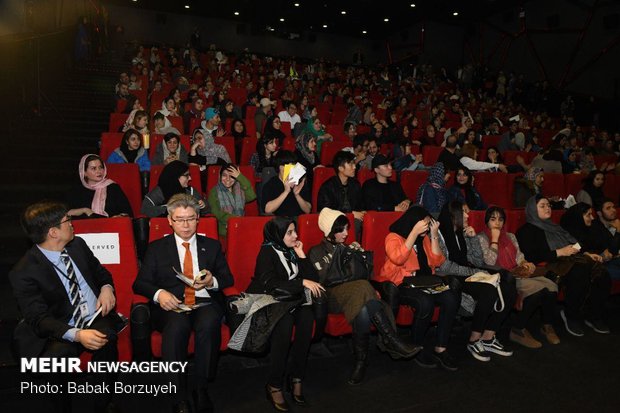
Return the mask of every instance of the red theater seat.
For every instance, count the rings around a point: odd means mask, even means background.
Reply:
[[[306,253],[314,246],[319,244],[323,240],[324,236],[323,232],[319,229],[318,222],[319,213],[315,213],[313,214],[303,214],[298,217],[297,229],[299,240],[303,243],[304,249]],[[346,243],[350,243],[355,241],[355,227],[353,214],[346,214],[349,220],[348,235]]]
[[[227,245],[227,259],[229,266],[234,278],[234,290],[241,292],[245,291],[249,285],[254,273],[257,257],[263,241],[263,226],[273,217],[265,216],[259,217],[233,217],[228,220]]]
[[[201,192],[201,177],[200,170],[198,165],[189,165],[189,169],[191,180],[190,185],[199,192]],[[149,185],[149,191],[151,191],[154,187],[158,185],[159,177],[165,165],[153,165],[151,167]]]
[[[211,189],[216,186],[219,180],[220,166],[209,166],[207,171],[207,175],[206,196],[210,193]],[[256,192],[256,180],[254,174],[254,170],[251,166],[243,165],[239,167],[241,173],[250,181],[252,187]],[[246,204],[245,209],[246,216],[259,216],[258,208],[258,204],[256,200]]]
[[[239,165],[249,165],[252,154],[256,152],[256,145],[258,141],[255,137],[248,137],[243,139],[242,143],[241,154],[241,158],[239,161]]]
[[[440,154],[444,148],[440,146],[425,145],[422,150],[423,157],[425,165],[433,166],[437,161]]]
[[[142,198],[141,181],[139,167],[136,163],[130,164],[106,164],[107,174],[107,178],[108,178],[116,182],[121,188],[128,199],[132,209],[134,217],[139,217],[141,208]]]
[[[113,151],[120,146],[121,140],[122,142],[123,133],[115,132],[102,132],[100,140],[100,146],[99,155],[105,162]]]
[[[550,197],[557,196],[561,197],[565,197],[564,175],[559,173],[544,173],[543,192],[544,195]]]
[[[87,237],[107,233],[116,234],[119,244],[115,246],[118,250],[120,260],[116,263],[107,263],[102,260],[102,264],[112,275],[115,287],[116,305],[116,311],[129,318],[133,294],[132,285],[138,271],[138,265],[135,247],[132,222],[130,218],[103,218],[97,219],[73,220],[73,227],[76,235],[84,237],[97,257],[98,251]],[[129,327],[118,336],[119,360],[124,361],[131,361],[131,342],[129,334]]]
[[[151,160],[153,160],[157,150],[157,148],[163,141],[164,135],[158,134],[151,134],[150,137],[149,156]],[[180,135],[180,143],[189,154],[190,148],[190,135]]]
[[[121,129],[125,123],[129,115],[130,114],[120,113],[111,113],[110,116],[108,132],[117,133],[115,132],[120,132]]]
[[[332,165],[333,158],[336,153],[346,147],[351,146],[349,142],[343,141],[325,141],[321,147],[321,152],[320,159],[322,165],[328,166]]]
[[[403,171],[401,174],[401,185],[408,199],[412,200],[412,202],[415,202],[417,194],[419,188],[426,180],[428,176],[428,171]]]
[[[235,155],[234,138],[229,136],[226,136],[222,137],[217,137],[213,140],[216,144],[220,144],[224,146],[230,158],[232,163],[236,163]]]
[[[578,192],[582,189],[583,185],[583,179],[587,176],[582,174],[567,174],[564,176],[564,180],[565,188],[564,193],[567,195],[571,194],[576,196]],[[545,180],[547,175],[545,174]]]
[[[501,139],[501,135],[487,135],[489,136],[484,136],[482,137],[483,149],[487,149],[491,147],[497,147]]]
[[[488,205],[496,205],[505,208],[511,208],[513,204],[513,198],[514,188],[510,185],[512,181],[509,178],[507,174],[499,172],[479,172],[474,175],[474,184],[481,196],[484,202]]]
[[[317,212],[317,205],[318,193],[321,185],[327,180],[333,176],[335,176],[335,172],[333,168],[329,167],[325,167],[321,168],[315,168],[312,185],[312,212]]]

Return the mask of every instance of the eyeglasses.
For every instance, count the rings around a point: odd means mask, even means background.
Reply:
[[[183,225],[187,224],[188,225],[197,221],[198,219],[198,217],[192,217],[190,218],[184,218],[176,219],[170,218],[172,222],[181,224],[182,225]]]
[[[187,177],[189,178],[190,176],[189,171],[188,173],[185,173],[180,176]]]
[[[59,227],[66,222],[71,222],[72,220],[72,216],[67,215],[67,217],[59,222],[60,223],[55,226]]]

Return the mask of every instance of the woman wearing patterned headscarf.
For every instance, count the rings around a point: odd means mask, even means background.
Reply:
[[[417,193],[416,200],[416,204],[423,206],[435,219],[440,213],[448,198],[448,194],[445,185],[446,179],[449,178],[449,173],[446,174],[443,163],[438,162],[430,168],[428,177],[425,183],[420,186]]]

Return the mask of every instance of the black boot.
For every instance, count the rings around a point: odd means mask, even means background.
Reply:
[[[405,343],[401,340],[392,324],[383,310],[374,313],[371,319],[380,335],[377,341],[377,345],[381,351],[386,352],[394,359],[406,358],[410,358],[416,355],[420,351],[422,350],[422,346],[416,346]]]
[[[351,385],[358,385],[363,381],[367,365],[367,360],[370,334],[368,333],[357,334],[354,332],[352,336],[353,345],[353,349],[355,357],[355,364],[347,383]]]

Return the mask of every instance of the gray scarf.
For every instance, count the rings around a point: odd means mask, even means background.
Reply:
[[[534,196],[527,201],[525,209],[526,219],[527,222],[543,230],[548,244],[551,250],[555,250],[570,245],[574,244],[578,241],[559,225],[554,223],[551,219],[543,220],[539,218],[537,210],[537,198]]]

